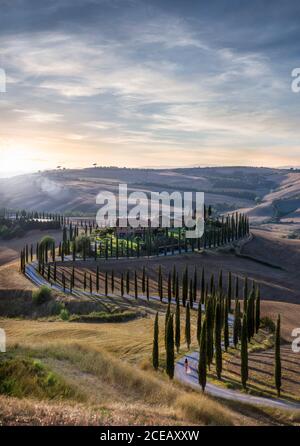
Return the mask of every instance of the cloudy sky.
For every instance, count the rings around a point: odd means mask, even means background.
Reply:
[[[0,68],[6,72],[6,93],[0,93],[1,120],[0,125],[0,176],[62,165],[66,167],[85,167],[93,164],[138,167],[165,167],[209,165],[239,165],[300,166],[300,95],[291,91],[291,71],[300,65],[300,3],[296,1],[263,0],[241,1],[117,0],[1,0],[0,19]]]

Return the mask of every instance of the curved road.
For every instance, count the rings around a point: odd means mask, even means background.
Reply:
[[[228,400],[257,405],[290,410],[300,409],[300,403],[289,402],[279,398],[274,398],[258,397],[254,396],[234,390],[227,389],[207,382],[205,392],[211,396]],[[193,352],[176,362],[175,367],[175,378],[184,384],[189,386],[196,390],[201,391],[201,390],[198,380],[198,370],[199,352]],[[25,275],[37,286],[45,285],[63,293],[63,287],[59,284],[51,284],[44,278],[40,275],[36,269],[37,263],[34,262],[25,266]],[[79,297],[89,297],[94,300],[103,299],[104,295],[95,293],[91,294],[85,291],[72,289],[72,294]],[[184,367],[184,361],[186,357],[188,359],[191,372],[187,374]],[[229,325],[233,325],[233,316],[229,314]],[[146,296],[139,294],[138,299],[147,300]],[[150,300],[160,300],[158,296],[150,296]],[[125,298],[135,299],[134,296],[124,295]],[[198,303],[194,303],[194,308],[198,309]],[[68,289],[64,292],[68,294],[70,293]],[[175,303],[174,298],[171,303]],[[229,343],[233,343],[231,339]]]

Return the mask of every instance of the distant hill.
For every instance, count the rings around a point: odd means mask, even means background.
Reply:
[[[94,168],[48,171],[32,174],[22,175],[7,179],[0,179],[0,207],[23,208],[35,210],[42,210],[72,213],[93,214],[97,210],[96,199],[97,193],[103,190],[117,191],[118,183],[127,183],[129,191],[135,190],[150,191],[171,191],[175,190],[186,191],[205,191],[206,203],[211,204],[219,210],[224,212],[242,208],[248,213],[252,220],[259,222],[275,218],[282,218],[287,219],[300,217],[300,172],[282,169],[241,167],[226,167],[166,169],[139,169],[98,167]]]

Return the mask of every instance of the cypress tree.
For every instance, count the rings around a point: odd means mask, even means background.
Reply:
[[[194,272],[193,289],[193,301],[196,302],[197,298],[198,279],[197,272],[197,270],[195,266]]]
[[[252,290],[248,299],[247,306],[247,317],[248,337],[248,341],[249,343],[251,339],[254,334],[255,330],[255,319],[254,321],[255,314],[254,316],[255,308],[255,296],[253,290]]]
[[[228,282],[227,293],[229,308],[229,312],[231,312],[232,306],[232,275],[230,271],[228,274]]]
[[[99,267],[97,264],[96,279],[96,290],[98,294],[100,286],[99,281]]]
[[[229,346],[229,335],[228,316],[228,298],[225,298],[224,303],[224,346],[226,353]]]
[[[142,293],[145,294],[146,288],[146,281],[145,270],[145,266],[143,266],[142,275]]]
[[[202,312],[202,306],[201,302],[198,303],[197,318],[197,340],[200,347],[201,326]]]
[[[114,270],[112,270],[111,275],[111,290],[113,294],[114,292]]]
[[[209,369],[213,359],[214,348],[213,343],[213,323],[214,315],[212,305],[212,299],[211,297],[207,299],[206,318],[206,327],[207,335],[206,333],[207,345],[206,349],[207,353],[207,364]],[[203,328],[202,326],[202,330],[203,332]]]
[[[55,283],[57,279],[57,265],[55,261],[54,263],[54,266],[53,279]]]
[[[168,302],[170,303],[172,298],[172,294],[171,279],[171,274],[169,271],[168,278]]]
[[[246,389],[247,385],[248,375],[248,336],[247,321],[247,317],[246,313],[244,313],[242,326],[241,335],[241,381],[244,389]]]
[[[205,271],[203,266],[202,270],[201,279],[201,304],[204,304],[205,298]]]
[[[175,357],[174,352],[174,338],[173,319],[173,315],[170,315],[168,319],[167,327],[167,331],[166,340],[167,338],[166,347],[166,371],[170,379],[173,379],[174,375],[174,361]]]
[[[66,289],[66,284],[65,275],[66,274],[62,273],[62,281],[63,289],[64,293]]]
[[[235,283],[235,299],[238,299],[239,297],[239,281],[238,276],[236,276]]]
[[[134,277],[134,285],[135,295],[135,299],[139,298],[138,297],[138,287],[137,278],[137,274],[135,270]]]
[[[248,293],[248,277],[246,276],[244,280],[244,298],[243,302],[244,302],[243,308],[243,312],[246,313],[247,313],[247,309]]]
[[[173,266],[172,283],[172,294],[174,298],[176,294],[176,280],[177,276],[175,263]]]
[[[207,334],[206,319],[204,319],[204,320],[201,332],[200,347],[199,355],[198,370],[198,380],[203,392],[204,392],[206,386],[207,366]]]
[[[175,323],[175,343],[177,351],[178,354],[180,348],[181,334],[181,330],[180,323],[181,325],[180,314],[180,305],[178,300],[176,303]]]
[[[146,291],[147,299],[149,302],[150,297],[149,288],[149,278],[147,275],[146,284]]]
[[[158,339],[159,333],[158,316],[158,312],[157,312],[155,317],[154,326],[153,344],[152,357],[152,364],[154,369],[157,370],[159,366],[159,350]]]
[[[256,296],[255,313],[255,329],[256,333],[258,333],[260,326],[260,288],[261,287],[257,286],[256,292]]]
[[[219,273],[218,286],[220,293],[222,292],[223,286],[223,273],[222,268]]]
[[[215,309],[215,320],[214,329],[215,357],[215,361],[217,378],[221,380],[222,368],[222,349],[221,330],[222,324],[221,317],[221,313],[220,302],[217,302]]]
[[[240,337],[240,330],[241,326],[240,313],[239,303],[236,299],[234,316],[233,333],[233,343],[235,348],[236,348]]]
[[[105,272],[105,294],[107,297],[108,293],[108,274],[109,273]]]
[[[193,308],[193,283],[192,279],[190,279],[189,294],[189,302],[190,308]]]
[[[130,275],[128,270],[126,273],[126,292],[129,296],[130,290]]]
[[[281,363],[280,342],[280,331],[281,326],[280,315],[278,315],[276,327],[275,338],[275,368],[274,372],[275,378],[275,386],[277,391],[278,397],[280,396],[281,388]]]
[[[185,330],[185,338],[187,345],[188,350],[190,349],[191,339],[191,334],[190,317],[190,307],[188,302],[186,308],[186,313]]]

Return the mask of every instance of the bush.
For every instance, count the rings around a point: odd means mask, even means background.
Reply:
[[[69,311],[67,309],[63,308],[60,312],[60,318],[64,321],[65,321],[69,320],[70,316]]]
[[[33,291],[32,296],[33,301],[36,305],[40,305],[46,302],[51,299],[52,295],[52,293],[51,289],[46,286],[42,286],[37,290]]]
[[[271,334],[275,332],[275,325],[274,321],[270,318],[266,316],[261,319],[261,328],[265,328],[269,330]]]

